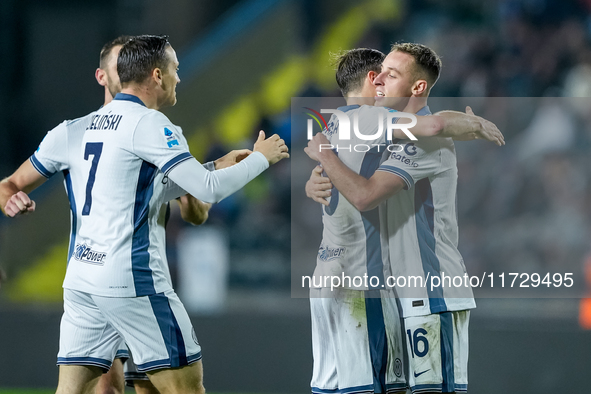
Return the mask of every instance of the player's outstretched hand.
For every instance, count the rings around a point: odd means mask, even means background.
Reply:
[[[311,198],[312,200],[327,206],[330,205],[326,198],[331,196],[331,190],[333,186],[328,177],[322,176],[323,168],[318,164],[313,170],[309,179],[306,184],[305,189],[307,197]]]
[[[216,171],[217,170],[225,168],[230,167],[238,163],[250,155],[252,151],[248,149],[242,149],[240,150],[234,150],[230,152],[224,156],[214,161]]]
[[[31,200],[27,194],[21,191],[13,195],[7,202],[4,210],[7,216],[14,217],[20,214],[24,214],[35,211],[36,203],[32,200]]]
[[[318,133],[308,142],[308,146],[304,150],[307,155],[312,159],[316,161],[320,161],[318,158],[318,154],[323,150],[331,149],[330,141],[327,138],[323,133]]]
[[[265,140],[265,134],[263,130],[260,130],[258,138],[256,142],[255,142],[253,151],[260,152],[268,159],[270,166],[285,158],[289,158],[288,148],[285,143],[285,141],[275,134]]]
[[[504,135],[502,134],[495,124],[481,117],[476,116],[479,120],[481,124],[481,130],[475,134],[477,139],[482,139],[496,143],[499,146],[505,145]],[[466,106],[466,114],[475,116],[470,106]]]

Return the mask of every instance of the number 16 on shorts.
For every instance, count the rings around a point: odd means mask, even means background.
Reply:
[[[418,393],[430,391],[453,392],[465,392],[467,388],[468,332],[469,311],[458,311],[404,318],[407,347],[409,368],[409,384],[413,393]]]

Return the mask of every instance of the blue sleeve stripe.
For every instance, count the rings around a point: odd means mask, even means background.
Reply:
[[[47,170],[35,156],[35,154],[34,154],[30,157],[30,161],[35,169],[42,175],[47,178],[51,178],[50,177],[55,174]]]
[[[414,181],[410,174],[407,172],[397,167],[395,167],[387,165],[382,165],[376,170],[379,171],[383,171],[392,173],[397,175],[401,177],[405,182],[407,187],[404,189],[408,190],[414,186]]]
[[[178,155],[172,159],[167,162],[164,166],[162,166],[161,170],[165,175],[169,173],[175,166],[186,160],[187,160],[193,156],[188,152],[185,152]]]

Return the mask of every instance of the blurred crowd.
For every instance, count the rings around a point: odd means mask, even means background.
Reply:
[[[498,148],[481,143],[456,143],[459,173],[458,192],[458,208],[460,228],[460,247],[470,273],[495,272],[557,273],[573,272],[575,278],[582,279],[582,263],[590,249],[591,229],[589,219],[591,212],[591,125],[590,120],[591,98],[540,98],[536,99],[514,98],[500,98],[494,101],[505,101],[506,105],[484,112],[491,118],[504,118],[494,114],[502,107],[508,116],[503,130],[512,135],[504,148]],[[575,286],[580,290],[586,288],[583,280],[575,280]],[[523,114],[524,108],[527,113],[524,127],[517,118]]]
[[[360,46],[379,48],[386,53],[392,42],[411,41],[423,43],[435,49],[443,61],[442,75],[432,92],[431,97],[474,97],[462,101],[474,107],[478,114],[495,121],[506,136],[507,145],[501,149],[483,142],[456,143],[459,170],[458,207],[460,230],[460,248],[470,275],[494,272],[558,273],[573,272],[575,278],[583,278],[582,267],[586,255],[590,252],[591,228],[591,98],[570,99],[566,97],[591,97],[591,1],[507,0],[486,2],[423,0],[409,2],[400,25],[373,27]],[[432,101],[438,109],[453,108],[461,110],[462,106],[452,100]],[[575,280],[575,288],[582,290],[586,287],[584,280]]]

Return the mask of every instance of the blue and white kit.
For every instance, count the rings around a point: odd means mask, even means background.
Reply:
[[[191,156],[181,130],[175,126],[160,112],[146,108],[137,97],[119,93],[112,102],[94,113],[74,121],[63,123],[48,133],[30,161],[41,174],[48,177],[59,171],[64,174],[67,193],[70,201],[72,229],[64,289],[65,305],[58,363],[63,364],[71,363],[109,366],[118,344],[96,347],[96,339],[110,337],[111,330],[119,331],[133,354],[140,371],[188,364],[200,358],[200,349],[186,311],[174,293],[168,279],[163,227],[159,223],[162,204],[187,192],[206,202],[216,202],[238,190],[268,167],[268,160],[257,151],[240,163],[224,170],[208,171]]]
[[[326,287],[312,288],[310,292],[314,365],[311,385],[313,393],[383,393],[404,392],[406,388],[403,361],[403,341],[399,315],[394,296],[386,291],[348,283],[333,291]],[[323,238],[319,249],[314,277],[319,278],[326,276],[377,276],[383,284],[384,259],[388,252],[381,245],[378,209],[361,213],[333,187],[328,207],[323,206]],[[385,122],[388,110],[380,107],[352,105],[338,109],[347,115],[351,123],[359,126],[358,132],[352,132],[349,140],[341,139],[337,117],[333,116],[324,132],[333,146],[339,146],[338,154],[343,163],[357,173],[369,178],[379,166],[387,146],[385,127],[384,132],[370,140],[360,138],[359,134],[366,136],[375,134],[380,116]],[[355,149],[356,145],[371,147],[365,153]]]
[[[425,391],[459,392],[467,390],[468,335],[469,310],[476,307],[471,287],[457,281],[442,281],[443,285],[431,287],[431,277],[464,277],[466,270],[462,257],[458,250],[458,229],[456,209],[457,170],[454,144],[450,138],[431,137],[416,141],[398,140],[392,141],[403,147],[399,152],[392,152],[377,170],[391,173],[403,179],[406,186],[380,206],[381,230],[382,242],[388,244],[389,262],[386,266],[386,275],[395,277],[416,278],[412,284],[408,280],[406,286],[395,287],[401,306],[408,354],[409,384],[414,393]],[[416,115],[429,115],[431,110],[425,106]],[[426,286],[418,285],[422,281]]]

